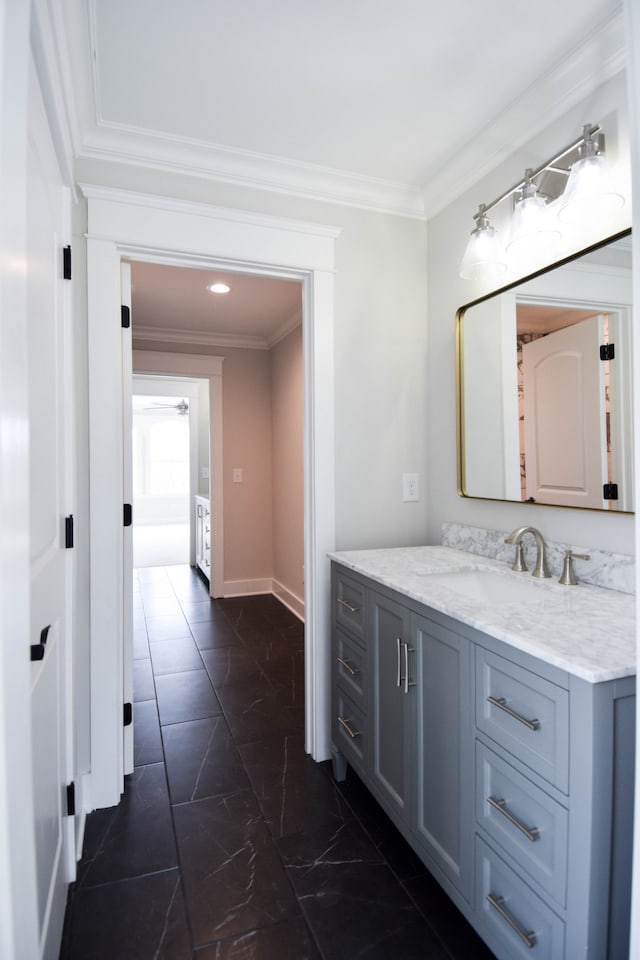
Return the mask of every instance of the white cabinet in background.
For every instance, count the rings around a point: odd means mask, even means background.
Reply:
[[[195,503],[196,559],[196,564],[208,579],[210,579],[211,555],[211,528],[210,505],[209,499],[201,496],[195,496]]]

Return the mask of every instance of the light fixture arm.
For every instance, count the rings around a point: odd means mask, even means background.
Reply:
[[[534,180],[538,175],[546,170],[550,169],[568,176],[570,171],[565,169],[556,167],[557,162],[573,151],[584,146],[587,155],[594,155],[601,148],[593,138],[602,130],[599,125],[586,124],[583,128],[582,136],[573,141],[569,145],[536,168],[527,170],[526,177],[515,184],[489,203],[480,205],[479,212],[473,216],[477,219],[481,210],[485,217],[488,212],[516,192],[522,191],[528,182]]]

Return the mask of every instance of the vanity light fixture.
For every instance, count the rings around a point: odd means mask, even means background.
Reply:
[[[533,182],[533,170],[527,168],[520,198],[515,205],[510,230],[510,238],[507,244],[507,251],[513,255],[517,255],[522,251],[549,251],[556,246],[561,236],[561,232],[545,199],[539,194],[537,185]]]
[[[579,158],[572,166],[567,185],[562,198],[558,215],[560,220],[571,223],[578,223],[622,207],[625,201],[623,196],[614,190],[607,161],[598,139],[589,132],[590,128],[586,126],[583,132],[583,142],[579,148]]]
[[[624,197],[614,190],[604,152],[604,138],[598,125],[586,124],[580,137],[535,169],[527,169],[523,180],[514,185],[490,203],[480,205],[474,217],[476,224],[467,245],[460,267],[460,275],[463,279],[493,281],[508,269],[510,258],[529,256],[539,258],[553,253],[562,236],[561,221],[586,225],[599,216],[624,205]],[[515,206],[505,253],[496,229],[490,224],[487,213],[509,198]]]
[[[215,282],[206,288],[211,292],[217,294],[225,294],[230,292],[230,286],[225,283],[221,282]]]
[[[463,258],[460,269],[461,278],[473,280],[480,279],[493,279],[507,270],[507,262],[496,231],[486,215],[486,208],[485,204],[480,204],[478,211],[474,216],[476,225],[470,236]]]

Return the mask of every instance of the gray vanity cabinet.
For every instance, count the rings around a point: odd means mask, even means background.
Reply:
[[[334,680],[333,701],[334,769],[339,780],[345,775],[345,759],[353,766],[391,818],[433,869],[440,871],[442,883],[450,882],[457,893],[468,899],[472,888],[473,809],[470,738],[464,734],[471,722],[472,683],[469,642],[447,629],[444,618],[423,616],[384,592],[368,588],[334,564],[333,572],[334,608],[332,667]]]
[[[621,960],[628,956],[633,812],[635,704],[635,677],[591,684],[333,562],[333,743],[335,776],[342,780],[350,763],[428,867],[499,960]]]
[[[471,721],[472,695],[471,648],[467,640],[447,628],[442,618],[435,614],[431,617],[414,615],[413,635],[415,651],[413,655],[415,687],[414,743],[413,747],[415,812],[413,825],[416,849],[430,865],[438,868],[441,873],[466,900],[470,899],[473,869],[472,778],[473,759],[470,738],[466,735]]]
[[[370,721],[371,761],[369,774],[374,791],[389,814],[409,827],[412,818],[411,765],[413,746],[413,731],[414,681],[411,677],[413,650],[411,631],[410,613],[405,607],[378,593],[370,592],[369,600],[370,620]]]

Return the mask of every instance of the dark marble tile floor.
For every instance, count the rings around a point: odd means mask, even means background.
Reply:
[[[328,764],[316,764],[304,753],[304,626],[278,600],[268,596],[211,601],[204,582],[189,566],[139,569],[134,575],[135,658],[134,663],[135,770],[127,779],[121,805],[89,815],[77,881],[70,887],[60,960],[392,960],[495,960],[436,883],[355,775],[337,785]]]

